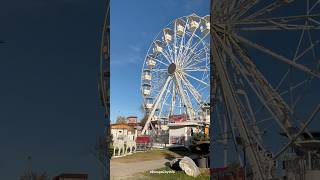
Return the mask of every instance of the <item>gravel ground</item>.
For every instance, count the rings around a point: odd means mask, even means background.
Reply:
[[[110,174],[111,180],[118,180],[129,179],[133,180],[138,179],[143,177],[140,173],[165,167],[165,163],[170,161],[164,158],[160,159],[148,161],[141,161],[126,163],[120,162],[116,162],[112,160],[111,159]]]

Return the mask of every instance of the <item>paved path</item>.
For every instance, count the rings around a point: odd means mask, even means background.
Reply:
[[[137,179],[137,173],[139,173],[157,169],[164,167],[166,162],[169,162],[169,160],[165,159],[160,159],[156,160],[146,161],[141,161],[128,163],[116,162],[111,160],[110,173],[111,180],[130,179]]]

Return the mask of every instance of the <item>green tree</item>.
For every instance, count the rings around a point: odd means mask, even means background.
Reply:
[[[127,122],[125,117],[123,116],[118,116],[116,119],[116,123],[119,124],[126,124]]]

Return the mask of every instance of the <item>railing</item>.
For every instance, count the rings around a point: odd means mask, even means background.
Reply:
[[[320,170],[320,158],[313,158],[315,159],[311,159],[311,169],[314,170]]]
[[[320,158],[318,157],[312,157],[311,159],[311,163],[308,162],[310,162],[306,155],[305,157],[296,158],[291,160],[286,160],[285,163],[285,168],[286,174],[291,174],[295,176],[295,179],[300,180],[305,180],[305,175],[308,170],[320,170]]]
[[[186,144],[185,140],[185,136],[171,136],[170,138],[171,144],[184,145]]]
[[[285,170],[287,175],[289,174],[294,175],[296,180],[304,180],[304,178],[307,168],[307,163],[306,159],[302,158],[295,158],[297,159],[287,160],[285,162]]]

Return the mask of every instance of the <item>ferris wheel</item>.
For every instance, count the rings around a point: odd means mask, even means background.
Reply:
[[[319,133],[313,131],[320,131],[319,121],[320,101],[319,91],[320,87],[320,50],[319,46],[320,32],[320,0],[285,0],[263,1],[256,0],[250,1],[231,0],[229,1],[213,1],[211,13],[211,38],[212,54],[211,67],[212,71],[211,85],[213,89],[211,101],[214,122],[211,122],[212,131],[214,138],[213,152],[217,154],[224,154],[212,162],[221,161],[224,167],[228,166],[231,162],[235,162],[245,169],[246,179],[290,179],[295,180],[299,179],[318,180],[320,173],[320,140]]]
[[[195,14],[175,19],[164,28],[158,34],[151,44],[144,61],[142,70],[141,83],[141,89],[144,100],[144,107],[148,113],[148,119],[142,132],[143,134],[149,127],[151,121],[155,121],[166,124],[170,116],[175,115],[185,115],[189,121],[199,121],[199,115],[203,107],[208,104],[210,96],[210,48],[209,44],[210,24],[209,16],[201,17]]]

